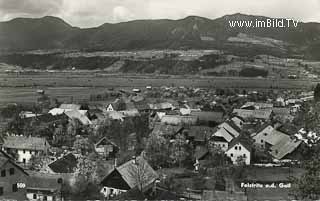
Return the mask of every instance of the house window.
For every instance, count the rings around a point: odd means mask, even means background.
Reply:
[[[241,150],[241,146],[239,146],[239,150]]]
[[[267,133],[264,133],[264,136],[267,136]]]
[[[26,151],[27,150],[23,150],[24,155]]]
[[[264,142],[261,138],[261,143],[263,143]]]
[[[47,196],[44,196],[43,199],[45,201],[47,201]]]
[[[246,158],[246,154],[243,154],[243,157]]]
[[[17,184],[13,184],[12,187],[12,192],[17,192],[18,191]]]
[[[14,175],[15,169],[14,168],[10,168],[9,171],[10,175]]]
[[[23,163],[25,164],[26,163],[26,159],[24,157],[23,159]]]
[[[37,194],[33,194],[33,199],[37,199]]]
[[[239,149],[237,148],[239,147],[235,146],[235,150]]]
[[[1,173],[1,177],[5,177],[6,175],[6,170],[2,170]]]
[[[4,194],[4,192],[3,187],[0,187],[0,196]]]
[[[230,156],[233,157],[233,154],[231,152]]]

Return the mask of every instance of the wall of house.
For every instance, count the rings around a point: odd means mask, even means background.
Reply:
[[[44,200],[49,201],[56,201],[56,198],[52,195],[47,195],[40,193],[41,192],[35,193],[29,192],[26,194],[26,198],[27,197],[29,201],[46,201]],[[46,199],[45,198],[46,195]]]
[[[11,199],[21,200],[25,200],[26,188],[27,175],[23,173],[23,171],[8,161],[7,163],[0,168],[0,186],[3,190],[3,195],[0,195],[0,200]],[[13,193],[13,186],[17,184],[17,191]],[[1,176],[1,174],[2,170],[3,171],[7,172],[5,176]],[[10,169],[13,168],[15,173],[11,174],[10,173]]]
[[[238,158],[239,157],[244,156],[245,158],[245,164],[248,165],[250,164],[251,159],[251,155],[250,151],[247,150],[244,146],[239,143],[235,145],[226,152],[227,156],[230,157],[230,158],[235,165]]]
[[[126,192],[128,191],[124,190],[108,187],[103,187],[100,192],[105,196],[103,197],[110,198],[111,198],[125,192]]]
[[[214,143],[213,141],[213,144],[221,148],[221,150],[226,151],[227,151],[228,147],[228,143],[226,142],[219,142],[215,141]]]
[[[265,149],[266,147],[266,140],[267,140],[269,136],[268,135],[272,132],[274,128],[272,126],[268,126],[256,135],[253,137],[254,143],[255,148],[260,149]]]

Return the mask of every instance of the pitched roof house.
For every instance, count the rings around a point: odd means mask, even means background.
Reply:
[[[0,200],[24,200],[26,199],[25,195],[26,191],[25,188],[18,188],[17,184],[24,186],[26,185],[27,179],[29,175],[23,168],[16,164],[12,158],[6,153],[4,151],[0,150]]]
[[[73,173],[77,165],[78,161],[76,157],[71,153],[70,153],[66,155],[49,164],[48,166],[54,174],[55,173]]]
[[[131,160],[116,168],[106,176],[104,178],[101,183],[104,187],[103,186],[102,193],[107,197],[113,197],[122,193],[128,191],[137,187],[140,191],[144,192],[151,188],[158,177],[158,175],[143,157],[140,156]]]
[[[27,189],[26,197],[30,200],[49,200],[53,201],[60,200],[61,198],[61,190],[63,181],[60,175],[54,174],[42,174],[40,173],[32,172],[28,178],[27,180],[26,191]]]
[[[17,161],[23,163],[28,163],[32,156],[34,155],[43,154],[47,154],[50,148],[50,145],[45,138],[34,137],[16,136],[7,136],[4,140],[4,142],[2,146],[2,149],[8,153],[16,153],[17,155]]]
[[[229,145],[229,147],[227,151],[226,150],[226,155],[230,157],[231,161],[235,164],[237,164],[240,157],[243,158],[245,164],[248,165],[250,164],[251,160],[251,146],[245,141],[240,138],[242,137],[237,137],[239,138],[235,138]]]

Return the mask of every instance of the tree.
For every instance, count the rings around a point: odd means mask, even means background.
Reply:
[[[93,153],[85,157],[83,156],[79,156],[77,167],[74,175],[73,182],[70,183],[70,191],[73,196],[77,198],[98,199],[100,198],[99,186],[99,182],[96,176],[97,175],[98,165],[99,165],[96,160],[98,157]]]
[[[296,184],[296,188],[292,191],[292,194],[298,199],[304,199],[319,200],[320,198],[320,157],[318,154],[317,156],[307,163],[305,169],[306,169],[306,173],[300,178],[291,178],[294,184]]]
[[[147,159],[152,167],[158,168],[159,167],[164,167],[168,166],[169,156],[169,144],[167,140],[163,137],[158,135],[152,134],[147,140],[146,148],[145,150]]]
[[[183,162],[188,159],[188,156],[190,156],[189,150],[191,150],[191,149],[188,144],[184,135],[180,134],[177,134],[175,139],[171,145],[170,146],[170,157],[172,160],[173,164],[178,164],[180,168]]]
[[[317,103],[320,99],[320,84],[318,83],[315,88],[314,91],[314,99]]]
[[[145,159],[141,158],[143,157],[141,156],[134,159],[132,160],[133,164],[130,166],[129,167],[128,171],[132,178],[134,178],[134,181],[139,190],[142,191],[146,184],[150,183],[149,182],[155,175],[152,174],[151,169],[151,168]]]
[[[93,150],[93,145],[89,140],[88,138],[78,137],[75,141],[73,146],[73,150],[74,150],[80,154],[84,156],[92,152]]]

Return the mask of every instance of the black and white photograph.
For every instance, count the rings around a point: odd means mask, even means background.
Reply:
[[[104,201],[108,200],[163,201],[315,201],[320,200],[320,0],[46,0],[0,0],[0,201]]]

